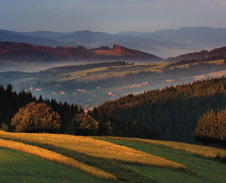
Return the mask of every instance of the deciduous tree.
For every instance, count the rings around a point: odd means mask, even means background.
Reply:
[[[14,127],[16,132],[49,132],[49,133],[58,131],[60,127],[60,117],[58,113],[59,112],[54,112],[48,105],[44,103],[40,103],[36,104],[37,103],[33,102],[24,107],[22,107],[16,115],[12,119],[11,125]]]

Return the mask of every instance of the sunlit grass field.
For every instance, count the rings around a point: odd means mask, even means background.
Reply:
[[[219,155],[223,157],[225,156],[226,158],[226,150],[222,149],[204,146],[199,145],[191,144],[176,142],[167,141],[157,140],[142,139],[136,138],[130,138],[112,137],[105,137],[105,139],[120,140],[124,140],[134,142],[142,143],[147,144],[164,147],[169,148],[174,150],[178,150],[201,156],[207,158],[214,158]]]
[[[10,143],[19,143],[23,142],[25,147],[27,145],[32,152],[31,147],[40,148],[49,153],[55,153],[60,156],[67,157],[69,162],[74,160],[78,164],[83,164],[101,172],[100,175],[96,174],[88,172],[84,169],[76,168],[73,169],[73,166],[68,166],[67,163],[61,163],[55,159],[54,161],[71,168],[75,173],[87,174],[91,177],[93,176],[94,180],[99,179],[100,181],[119,182],[157,182],[226,182],[226,176],[224,172],[226,171],[226,165],[209,158],[213,158],[217,155],[225,155],[225,150],[187,144],[181,143],[130,138],[98,137],[86,137],[67,135],[39,134],[11,133],[0,131],[0,139],[11,139]],[[105,173],[110,176],[108,177],[99,176]],[[65,182],[75,182],[66,180]],[[41,154],[46,154],[42,152]]]
[[[74,182],[91,183],[89,182],[96,183],[106,183],[110,181],[100,179],[90,175],[81,172],[59,164],[30,154],[19,151],[6,148],[0,147],[0,183],[34,183],[38,182],[47,183],[67,183]]]
[[[88,174],[104,179],[115,179],[117,178],[110,174],[96,168],[77,161],[72,158],[64,156],[60,154],[53,151],[30,145],[19,142],[12,141],[10,140],[6,140],[0,139],[0,147],[3,147],[17,150],[31,154],[35,155],[48,160],[55,162],[60,164],[74,169],[79,170]]]
[[[110,159],[127,163],[132,164],[137,164],[141,165],[150,166],[164,167],[181,170],[188,171],[186,167],[182,165],[162,158],[158,156],[154,156],[150,154],[139,151],[123,146],[121,146],[107,142],[98,140],[88,137],[68,135],[43,134],[36,134],[16,133],[12,133],[0,132],[0,137],[19,140],[24,141],[41,144],[45,144],[53,146],[58,148],[62,148],[74,151],[75,152],[82,153],[91,156],[101,158]]]
[[[192,183],[190,182],[209,183],[207,182],[216,183],[214,182],[222,183],[226,182],[226,174],[225,176],[226,168],[226,164],[209,159],[209,158],[218,154],[219,153],[225,156],[226,150],[206,147],[202,146],[173,142],[161,141],[149,140],[122,138],[99,138],[107,141],[129,147],[134,149],[139,150],[156,155],[160,156],[165,158],[182,164],[194,171],[194,175],[187,174],[169,169],[162,169],[154,167],[131,166],[135,171],[140,173],[145,176],[149,177],[159,182],[164,182],[168,183],[175,182]],[[203,158],[199,156],[204,156],[208,158]]]

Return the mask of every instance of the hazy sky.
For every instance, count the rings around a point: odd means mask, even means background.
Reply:
[[[226,0],[0,0],[0,29],[6,29],[23,32],[26,31],[44,30],[60,32],[84,30],[98,31],[112,33],[116,33],[120,31],[151,31],[163,29],[176,29],[180,27],[192,26],[195,27],[201,26],[214,27],[226,27]]]

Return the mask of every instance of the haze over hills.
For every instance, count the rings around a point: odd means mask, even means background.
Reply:
[[[0,41],[22,42],[41,45],[47,46],[51,46],[55,47],[60,45],[67,46],[75,46],[82,45],[88,48],[94,48],[102,46],[110,46],[110,47],[114,44],[120,45],[129,48],[150,53],[165,58],[187,53],[195,51],[199,51],[205,49],[212,49],[217,47],[221,47],[226,45],[226,28],[190,27],[186,27],[175,30],[170,29],[168,30],[163,30],[152,32],[132,32],[128,31],[124,32],[120,32],[117,34],[112,34],[101,32],[82,31],[72,32],[65,32],[63,33],[46,31],[24,32],[19,32],[4,30],[0,30]]]

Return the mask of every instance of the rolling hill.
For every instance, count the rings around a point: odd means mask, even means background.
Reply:
[[[20,181],[37,181],[37,174],[40,180],[52,182],[58,177],[60,182],[64,181],[69,183],[74,181],[85,182],[91,181],[94,182],[132,182],[130,183],[154,182],[225,182],[226,178],[224,173],[226,169],[226,165],[216,161],[215,157],[220,156],[224,157],[226,154],[225,150],[208,147],[180,143],[137,139],[123,138],[87,137],[63,135],[12,133],[0,131],[0,152],[3,156],[0,157],[0,162],[7,166],[2,169],[0,178],[10,183]],[[48,171],[42,172],[39,168],[48,166]],[[56,155],[48,161],[41,158],[46,158],[54,154]],[[25,169],[17,169],[22,164],[29,168]],[[142,163],[142,156],[145,160],[145,164]],[[84,167],[84,169],[79,168],[81,163]],[[74,160],[76,164],[70,165]],[[94,171],[99,170],[99,173],[94,173]],[[6,176],[9,171],[11,176]],[[12,174],[11,170],[14,170],[13,176]],[[42,151],[36,151],[37,148]],[[64,167],[58,164],[62,164],[66,167]],[[13,156],[17,157],[16,161]],[[9,149],[16,149],[17,151]],[[88,176],[83,175],[88,174]]]
[[[67,61],[74,62],[83,61],[87,62],[105,60],[103,61],[119,60],[140,61],[147,62],[162,61],[163,59],[154,55],[153,55],[135,50],[130,49],[117,45],[113,45],[113,48],[111,49],[108,47],[101,47],[97,49],[88,49],[82,46],[73,47],[69,47],[59,46],[57,48],[42,46],[34,45],[26,43],[4,42],[0,42],[0,60],[5,62],[9,61],[17,63],[20,62],[29,62],[27,63],[38,62],[47,63],[56,61],[61,63]]]

